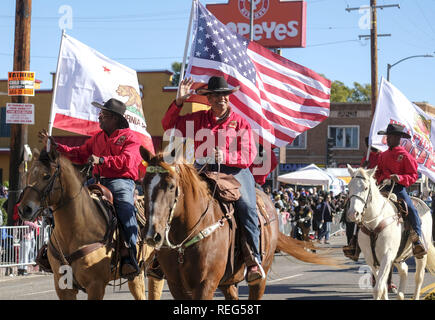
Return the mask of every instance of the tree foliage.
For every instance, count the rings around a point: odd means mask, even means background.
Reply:
[[[361,84],[357,82],[353,82],[353,88],[346,86],[342,81],[334,80],[331,85],[331,102],[365,102],[369,103],[371,99],[371,84]]]
[[[171,66],[171,68],[174,73],[172,77],[172,78],[171,82],[173,86],[178,87],[178,86],[180,79],[180,75],[182,63],[178,62],[173,62]]]

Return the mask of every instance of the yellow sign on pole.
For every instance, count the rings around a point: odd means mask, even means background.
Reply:
[[[15,71],[13,72],[8,72],[8,96],[34,96],[35,90],[35,72],[25,71]]]

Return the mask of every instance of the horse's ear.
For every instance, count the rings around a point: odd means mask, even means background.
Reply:
[[[144,161],[149,162],[152,157],[153,156],[151,152],[144,147],[142,146],[140,146],[140,153]]]
[[[36,148],[34,148],[32,154],[33,154],[32,159],[38,159],[40,155],[40,151]]]
[[[371,177],[373,177],[377,169],[377,166],[373,167],[375,168],[369,169],[365,172]]]
[[[356,170],[354,170],[348,163],[347,165],[348,171],[351,176],[353,176]]]

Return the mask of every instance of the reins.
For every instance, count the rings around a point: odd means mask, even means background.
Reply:
[[[179,196],[179,185],[177,184],[175,200],[170,210],[168,218],[166,222],[165,230],[165,234],[162,247],[172,249],[178,251],[179,256],[178,259],[179,264],[184,262],[183,256],[186,248],[194,244],[207,237],[219,228],[223,226],[225,221],[229,217],[224,217],[220,219],[215,223],[205,228],[197,233],[194,237],[193,235],[197,228],[200,224],[206,215],[208,211],[212,200],[217,188],[217,184],[215,184],[211,199],[207,202],[207,206],[200,216],[198,220],[192,228],[187,237],[178,244],[176,245],[172,244],[169,238],[169,234],[174,214],[177,204]],[[162,173],[168,171],[160,166],[158,169],[152,168],[150,172],[155,172]],[[206,162],[199,171],[199,173],[209,164]],[[215,173],[218,177],[220,170],[220,163],[218,163],[218,171]]]

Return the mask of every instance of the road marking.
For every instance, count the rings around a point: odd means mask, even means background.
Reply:
[[[302,274],[297,274],[295,275],[294,275],[286,277],[273,280],[269,281],[266,282],[268,283],[272,283],[281,281],[293,278],[304,275]]]
[[[24,294],[21,296],[24,296],[38,294],[46,293],[51,292],[55,292],[55,290],[48,290],[46,291],[36,292]]]

